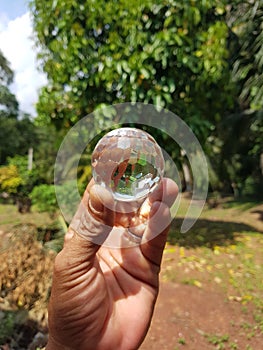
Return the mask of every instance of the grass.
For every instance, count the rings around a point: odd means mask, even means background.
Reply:
[[[224,344],[229,341],[229,335],[227,334],[225,335],[220,336],[218,335],[206,335],[207,338],[209,343],[210,343],[217,346],[217,349],[223,349],[225,348]]]
[[[178,343],[182,345],[185,345],[186,344],[186,340],[185,339],[181,337],[181,338],[178,339]]]
[[[252,321],[238,325],[240,332],[245,332],[248,343],[255,337],[262,336],[263,330],[263,226],[262,218],[263,212],[263,204],[250,202],[224,201],[215,208],[210,208],[207,204],[200,217],[193,227],[184,234],[179,231],[189,204],[189,199],[182,198],[176,218],[173,222],[164,254],[165,266],[162,279],[170,281],[208,289],[221,290],[225,296],[226,302],[236,302],[240,304],[241,313],[253,315]],[[214,345],[216,349],[238,349],[238,345],[227,335],[210,334],[205,336],[208,342]],[[246,349],[253,349],[249,343]]]
[[[35,210],[33,206],[31,212],[22,214],[18,212],[16,206],[8,204],[0,204],[0,238],[1,242],[0,247],[0,253],[9,247],[11,243],[13,235],[23,234],[24,230],[29,231],[35,233],[38,240],[44,242],[46,248],[54,250],[58,252],[62,248],[65,229],[62,222],[60,222],[60,216],[56,216],[52,219],[48,213],[40,213]],[[9,234],[1,236],[4,232]]]
[[[260,226],[260,219],[262,223],[263,208],[262,204],[255,202],[250,202],[234,201],[230,199],[226,200],[222,200],[222,203],[218,203],[216,208],[211,208],[207,203],[205,206],[200,216],[190,230],[184,234],[180,233],[180,229],[187,213],[189,207],[190,201],[188,197],[182,196],[175,205],[171,212],[176,213],[176,214],[169,237],[169,243],[179,245],[186,247],[191,247],[206,246],[210,248],[216,245],[228,245],[234,243],[238,234],[249,234],[253,235],[254,233],[263,232],[263,222]],[[175,210],[178,205],[178,211]],[[257,216],[258,220],[254,220]]]
[[[11,230],[15,225],[26,224],[33,225],[37,227],[46,227],[53,224],[53,221],[47,213],[39,213],[32,208],[31,212],[29,213],[20,214],[17,210],[16,206],[9,204],[0,204],[0,230],[7,231]]]

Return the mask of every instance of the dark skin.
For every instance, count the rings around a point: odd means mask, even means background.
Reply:
[[[82,201],[83,207],[86,211],[83,218],[79,209],[66,236],[63,250],[57,255],[54,268],[53,283],[49,307],[49,340],[46,349],[51,350],[75,349],[80,350],[134,350],[139,348],[147,333],[152,316],[158,292],[160,266],[164,247],[169,229],[170,217],[170,207],[174,201],[178,191],[176,184],[171,179],[163,179],[159,187],[148,199],[148,213],[143,213],[147,218],[147,224],[142,233],[141,243],[137,244],[125,236],[125,222],[129,221],[114,212],[113,199],[108,191],[91,182],[87,188]],[[118,226],[118,234],[122,235],[130,247],[111,248],[95,243],[99,237],[101,243],[110,235],[114,235],[116,226]],[[78,220],[82,225],[81,233],[75,231],[74,220]],[[114,227],[109,231],[107,227]]]

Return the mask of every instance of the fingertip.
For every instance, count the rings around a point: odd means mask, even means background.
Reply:
[[[89,193],[90,188],[95,184],[94,178],[92,177],[89,183],[86,188],[86,189]]]
[[[164,178],[164,183],[163,185],[165,189],[164,198],[165,196],[165,203],[170,207],[173,205],[177,197],[179,192],[179,188],[175,181],[169,178]]]
[[[145,257],[149,259],[150,261],[155,263],[156,265],[160,265],[161,260],[163,251],[167,237],[171,220],[170,210],[167,204],[157,201],[153,203],[148,224],[142,239],[141,249]]]
[[[157,201],[155,202],[154,202],[151,208],[151,210],[149,214],[149,225],[148,223],[149,228],[153,231],[155,235],[161,233],[170,224],[171,220],[170,208],[169,208],[167,204],[162,202]]]
[[[179,190],[177,185],[172,179],[168,178],[163,178],[158,186],[149,196],[149,200],[152,204],[153,203],[157,201],[163,202],[167,204],[170,208],[172,206],[178,194]]]
[[[114,200],[113,196],[110,192],[110,191],[103,187],[97,184],[94,184],[90,189],[89,195],[89,199],[87,204],[89,210],[93,216],[97,219],[110,226],[114,226],[114,217],[115,219],[114,210]]]

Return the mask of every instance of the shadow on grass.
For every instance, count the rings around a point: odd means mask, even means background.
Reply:
[[[181,233],[180,231],[183,220],[182,218],[176,218],[172,223],[170,232],[168,238],[168,243],[173,245],[177,245],[191,248],[204,246],[207,247],[212,248],[215,246],[226,246],[230,244],[235,244],[237,236],[244,233],[259,232],[252,226],[246,224],[234,222],[218,221],[220,220],[215,221],[204,219],[199,219],[190,230],[185,233]]]
[[[259,216],[259,218],[262,222],[263,220],[263,210],[254,210],[250,213],[254,214],[258,214]]]

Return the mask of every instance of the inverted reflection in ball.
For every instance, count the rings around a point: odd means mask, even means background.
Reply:
[[[92,156],[92,161],[93,175],[95,182],[111,190],[115,199],[119,201],[132,201],[146,197],[156,186],[163,175],[164,169],[164,161],[161,149],[157,143],[151,135],[144,131],[136,128],[119,128],[108,133],[99,141],[94,150]]]

